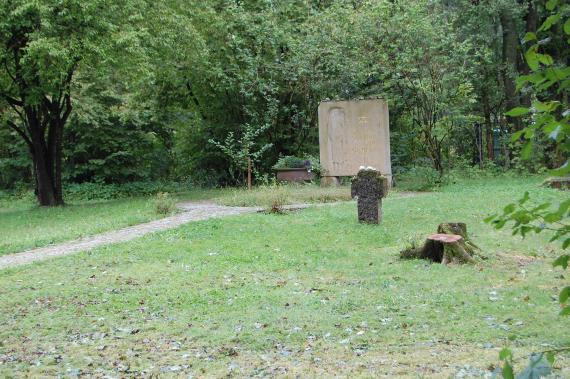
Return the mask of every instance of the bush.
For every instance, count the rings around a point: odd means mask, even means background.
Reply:
[[[321,176],[322,168],[319,158],[312,155],[306,154],[302,158],[295,156],[286,156],[280,157],[277,163],[273,167],[273,169],[298,168],[306,168],[310,172],[314,173],[314,181],[318,180]]]
[[[297,168],[310,168],[311,162],[305,159],[294,156],[285,156],[281,157],[273,167],[273,169]]]
[[[315,180],[321,178],[322,168],[321,164],[320,163],[320,159],[314,156],[310,155],[305,155],[305,159],[310,163],[309,171],[314,173],[315,177]]]
[[[154,201],[154,206],[156,214],[165,215],[172,213],[176,207],[176,200],[167,192],[160,192],[155,195]]]
[[[478,165],[474,165],[468,161],[463,159],[460,159],[455,162],[453,166],[445,175],[443,181],[447,183],[456,183],[466,179],[478,179],[495,177],[504,174],[504,172],[502,168],[491,161],[486,161],[482,170]]]
[[[425,166],[414,166],[402,174],[398,179],[397,184],[401,189],[413,191],[429,191],[437,188],[444,183],[442,183],[442,179],[438,171],[431,167]]]
[[[285,211],[284,205],[288,203],[288,197],[285,188],[279,186],[275,186],[269,198],[269,203],[267,207],[267,212],[275,214],[283,214]]]
[[[66,184],[64,187],[65,194],[64,199],[67,201],[106,200],[130,197],[145,196],[151,196],[161,192],[179,192],[185,189],[180,183],[148,182],[130,182],[132,183],[118,184],[90,183],[84,183],[78,184],[74,183]]]

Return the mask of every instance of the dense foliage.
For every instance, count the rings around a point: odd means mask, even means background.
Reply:
[[[255,180],[273,173],[272,166],[284,155],[318,155],[317,106],[321,100],[381,96],[390,104],[392,157],[395,174],[436,171],[440,177],[447,169],[463,165],[532,171],[559,166],[566,155],[542,132],[531,134],[535,144],[525,150],[532,160],[520,160],[521,142],[510,142],[509,134],[521,131],[524,125],[518,118],[503,115],[512,108],[529,106],[533,100],[530,92],[516,91],[516,78],[532,76],[533,60],[526,64],[522,39],[533,35],[550,14],[542,1],[526,0],[391,1],[317,0],[276,1],[250,0],[167,1],[131,0],[125,2],[57,0],[8,0],[0,5],[0,188],[35,187],[41,204],[62,203],[62,183],[126,183],[134,181],[178,181],[210,185],[243,183],[247,157],[254,160]],[[556,61],[567,61],[568,51],[561,22],[551,22],[552,40],[536,44]]]
[[[570,151],[570,111],[567,103],[570,84],[570,70],[566,60],[556,59],[550,54],[550,43],[559,36],[553,29],[558,24],[562,25],[565,37],[570,36],[570,6],[557,0],[548,0],[545,5],[547,11],[552,12],[535,32],[528,32],[523,40],[530,44],[525,53],[525,58],[531,72],[517,78],[517,90],[530,94],[531,106],[518,106],[508,111],[506,115],[523,118],[525,127],[514,133],[511,137],[514,143],[522,140],[523,145],[521,157],[527,161],[536,142],[533,137],[539,133],[550,139],[566,160],[561,162],[561,166],[552,171],[555,175],[562,176],[570,174],[570,166],[568,158]],[[550,241],[561,241],[563,250],[570,246],[570,198],[558,204],[547,202],[533,205],[528,191],[517,203],[511,203],[504,207],[502,214],[489,217],[487,221],[492,223],[498,229],[512,223],[513,235],[519,234],[524,237],[530,234],[550,233],[551,237]],[[536,378],[548,375],[555,358],[554,352],[568,350],[567,347],[534,354],[525,370],[515,377],[520,378]],[[505,379],[515,378],[513,367],[513,355],[509,348],[501,350],[500,359],[504,362],[500,372]],[[570,316],[570,286],[564,286],[559,294],[560,316]],[[553,262],[553,266],[567,269],[570,255],[564,253]]]

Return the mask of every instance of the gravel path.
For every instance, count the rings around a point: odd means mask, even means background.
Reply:
[[[59,244],[29,250],[22,252],[0,256],[0,270],[7,268],[28,264],[33,262],[71,254],[95,248],[99,246],[121,242],[129,241],[147,234],[177,227],[190,222],[241,214],[258,212],[264,209],[259,207],[236,207],[224,206],[206,202],[190,202],[177,204],[182,212],[173,216],[129,227]],[[284,205],[284,209],[292,210],[308,208],[309,204],[296,204],[292,205]],[[396,198],[415,197],[418,193],[404,193],[397,193]],[[344,202],[313,204],[318,207],[346,203]]]
[[[128,241],[142,236],[146,234],[169,229],[174,228],[189,222],[240,214],[256,212],[261,208],[247,207],[230,207],[207,203],[182,203],[178,205],[182,212],[173,216],[129,227],[59,244],[25,251],[18,253],[5,255],[0,257],[0,270],[7,268],[26,264],[55,257],[67,255],[91,249],[103,245]]]

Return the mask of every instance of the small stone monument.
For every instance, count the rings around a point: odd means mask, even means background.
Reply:
[[[357,197],[358,215],[359,222],[373,224],[377,224],[381,221],[382,215],[382,198],[387,196],[388,188],[388,178],[375,169],[370,167],[361,167],[356,176],[352,179],[351,192],[352,198]]]

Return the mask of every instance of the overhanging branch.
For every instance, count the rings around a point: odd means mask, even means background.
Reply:
[[[33,146],[32,142],[28,136],[27,136],[23,130],[19,128],[16,124],[11,121],[8,120],[7,123],[8,127],[9,127],[14,130],[18,134],[22,137],[29,147],[31,152],[32,150],[33,152]]]

